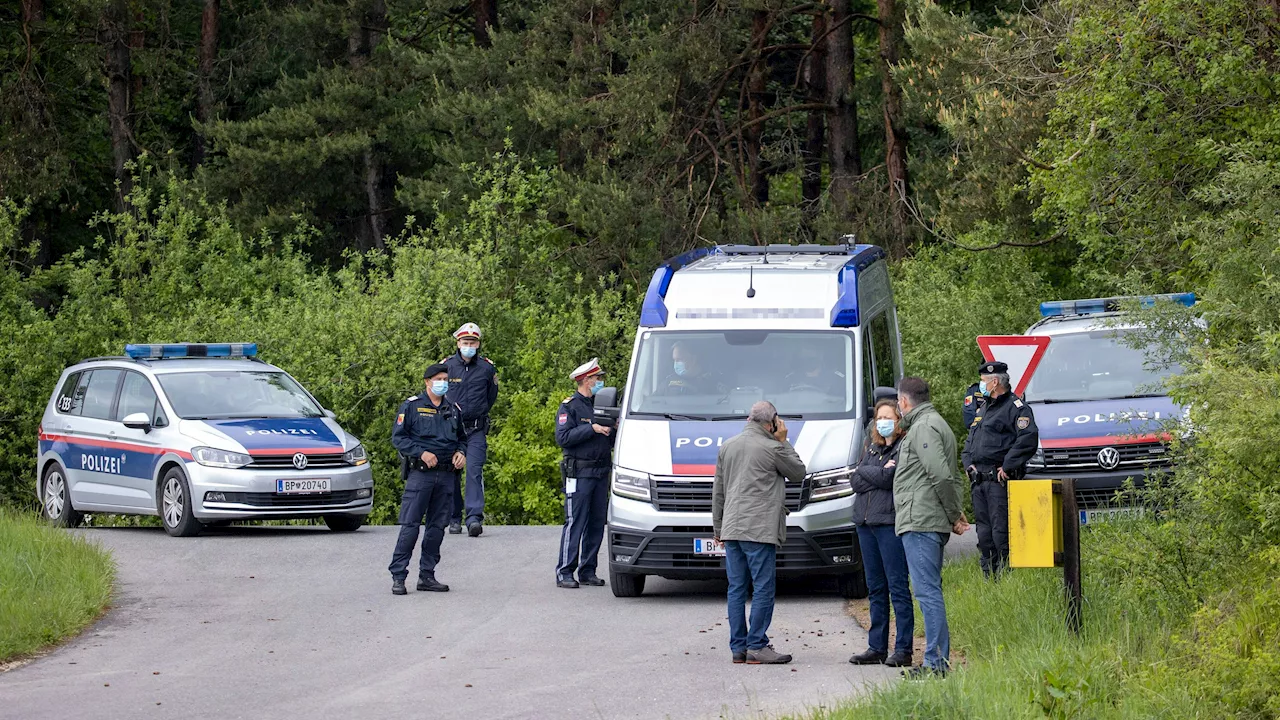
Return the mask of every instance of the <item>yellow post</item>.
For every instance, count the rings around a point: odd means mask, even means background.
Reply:
[[[1061,494],[1055,491],[1055,484],[1059,481],[1047,480],[1016,480],[1008,483],[1010,566],[1016,568],[1049,568],[1061,565],[1063,547]]]

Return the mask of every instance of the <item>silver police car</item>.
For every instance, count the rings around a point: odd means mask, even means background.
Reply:
[[[126,345],[126,356],[88,359],[64,370],[45,411],[39,431],[37,490],[44,515],[59,526],[75,526],[87,512],[158,515],[170,536],[192,536],[206,525],[249,519],[323,518],[329,529],[342,532],[358,530],[373,507],[373,475],[364,448],[289,374],[256,358],[256,344]]]

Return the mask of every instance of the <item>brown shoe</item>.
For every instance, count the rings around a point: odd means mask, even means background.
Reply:
[[[761,648],[747,651],[746,664],[786,664],[791,662],[792,656],[788,654],[782,654],[775,651],[771,645]]]

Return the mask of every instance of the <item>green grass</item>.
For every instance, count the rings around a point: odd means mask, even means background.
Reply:
[[[67,531],[50,526],[34,515],[0,508],[0,662],[27,655],[74,635],[99,616],[110,600],[115,571],[114,564],[108,553],[97,545]]]

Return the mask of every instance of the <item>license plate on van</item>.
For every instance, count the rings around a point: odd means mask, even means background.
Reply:
[[[723,543],[710,539],[698,538],[694,540],[694,555],[717,556],[724,556],[725,552]]]
[[[277,494],[302,494],[325,493],[330,492],[330,478],[312,478],[310,479],[277,479]]]
[[[1122,518],[1138,518],[1143,517],[1145,508],[1141,507],[1119,507],[1117,508],[1104,508],[1088,509],[1079,511],[1081,525],[1096,523]]]

